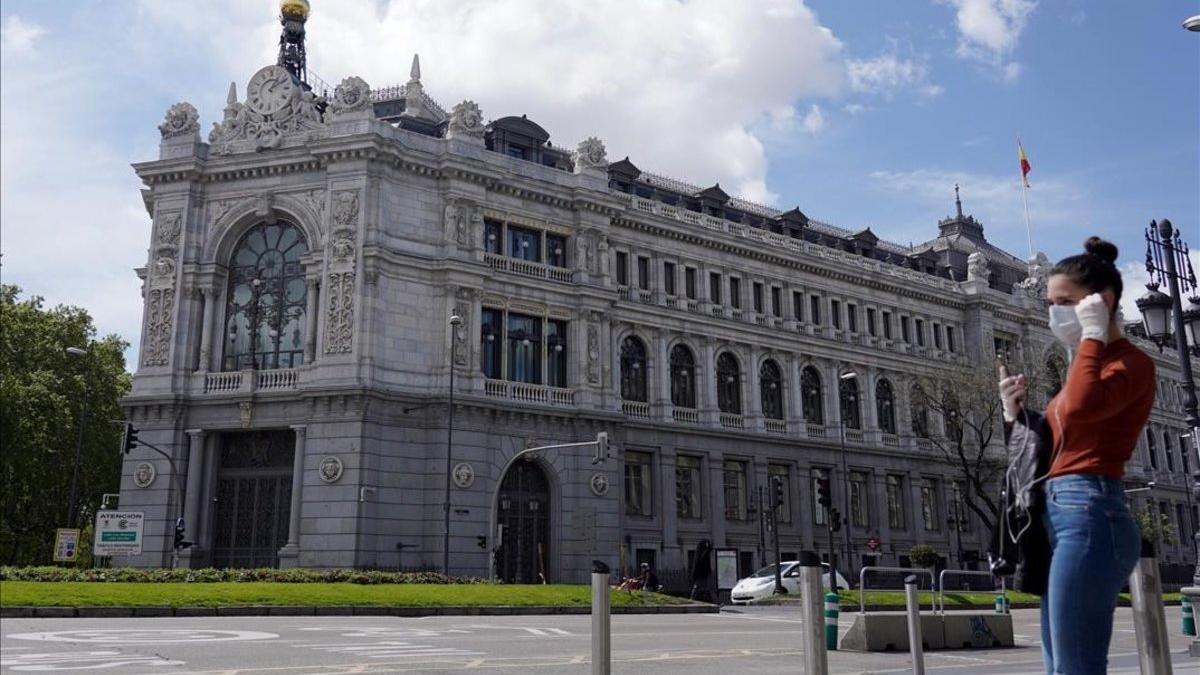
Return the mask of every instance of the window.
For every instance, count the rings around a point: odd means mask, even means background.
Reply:
[[[821,325],[821,307],[820,298],[814,295],[810,295],[810,322],[815,325]]]
[[[846,307],[847,315],[847,328],[852,333],[858,333],[858,326],[857,305],[848,303]]]
[[[953,485],[953,496],[954,502],[951,508],[951,518],[956,521],[958,529],[962,532],[971,532],[972,526],[969,509],[967,505],[967,498],[968,494],[966,485],[960,481],[956,481]]]
[[[724,460],[723,465],[723,484],[725,503],[725,516],[727,520],[745,520],[747,515],[747,506],[746,463],[738,460]]]
[[[1190,526],[1186,519],[1186,512],[1183,504],[1175,504],[1178,533],[1178,540],[1182,542],[1187,541],[1192,531]]]
[[[541,236],[538,231],[507,225],[509,248],[509,256],[516,259],[538,262],[541,260]]]
[[[1190,476],[1191,472],[1189,464],[1189,451],[1186,444],[1181,441],[1181,450],[1180,455],[1182,470],[1185,476]],[[1175,433],[1179,433],[1177,430]],[[1182,435],[1180,435],[1181,439]]]
[[[802,412],[806,423],[819,425],[824,424],[823,407],[823,393],[820,375],[811,365],[803,369],[801,379]]]
[[[892,386],[888,380],[881,379],[877,381],[875,394],[876,398],[877,415],[879,427],[885,434],[896,434],[895,398]]]
[[[831,299],[830,302],[830,322],[835,329],[841,329],[842,327],[840,304],[839,300]]]
[[[741,308],[741,300],[740,279],[735,277],[730,277],[729,282],[729,302],[730,306],[736,309]]]
[[[859,410],[859,390],[856,378],[839,380],[839,394],[842,422],[845,427],[851,429],[861,429],[861,418]]]
[[[892,318],[891,313],[887,311],[883,311],[882,314],[883,334],[885,339],[891,340],[893,336],[892,327]]]
[[[712,304],[717,305],[721,305],[721,275],[717,272],[710,272],[709,281],[709,299]]]
[[[928,408],[926,404],[924,394],[919,385],[913,384],[910,390],[911,424],[911,429],[914,435],[918,438],[928,439],[930,437],[929,430],[929,415]]]
[[[911,342],[910,335],[909,317],[905,316],[900,316],[901,340],[906,343]]]
[[[541,384],[541,374],[542,320],[539,318],[509,313],[507,325],[509,380],[528,383]]]
[[[647,376],[646,349],[644,343],[637,337],[629,336],[622,341],[620,349],[620,358],[621,396],[623,400],[647,402]]]
[[[245,367],[269,369],[298,367],[303,363],[308,290],[301,258],[309,249],[300,229],[284,220],[256,224],[241,237],[230,258],[228,296],[225,319],[227,341],[224,356],[225,370],[238,370]]]
[[[828,513],[827,508],[819,503],[818,498],[818,486],[820,482],[829,480],[829,470],[822,468],[811,468],[811,490],[814,519],[814,524],[819,525],[826,525],[828,521]]]
[[[740,374],[738,362],[730,352],[724,352],[718,356],[716,365],[718,405],[720,411],[726,413],[741,414],[740,393]]]
[[[906,529],[905,520],[905,513],[903,495],[903,476],[889,475],[886,478],[886,493],[889,524],[890,529],[901,530]]]
[[[481,315],[481,371],[485,377],[492,379],[501,379],[503,375],[502,370],[502,342],[500,338],[503,334],[503,314],[501,310],[484,308]]]
[[[616,251],[616,281],[619,286],[628,286],[628,254],[623,251]]]
[[[1164,430],[1163,433],[1163,454],[1166,461],[1167,471],[1170,472],[1174,472],[1174,462],[1172,453],[1171,432]]]
[[[647,290],[650,288],[649,270],[649,258],[642,256],[637,256],[637,273],[638,289]]]
[[[480,347],[480,368],[485,377],[560,387],[567,387],[567,322],[510,313],[506,314],[503,310],[484,307],[481,314]]]
[[[945,326],[945,333],[947,350],[952,353],[956,353],[956,343],[954,335],[954,328],[951,326]]]
[[[642,516],[652,516],[652,478],[651,474],[652,458],[651,453],[636,451],[625,451],[625,511],[627,515]]]
[[[771,308],[772,314],[776,317],[782,317],[782,289],[773,285],[771,288]]]
[[[1158,469],[1158,462],[1156,442],[1153,430],[1149,428],[1146,429],[1147,446],[1148,454],[1151,467],[1156,470]]]
[[[919,319],[915,319],[915,328],[916,338],[918,346],[924,347],[926,342],[925,338],[924,321],[918,318]]]
[[[932,327],[933,339],[935,348],[939,350],[943,349],[942,330],[941,325],[933,322]]]
[[[784,416],[783,408],[782,381],[781,370],[774,360],[768,359],[762,363],[759,374],[761,403],[764,417],[771,419],[783,420]]]
[[[499,221],[489,219],[485,219],[485,240],[484,245],[486,252],[498,255],[502,254],[503,230],[503,224]]]
[[[701,459],[695,456],[683,455],[678,455],[676,461],[676,498],[677,514],[678,518],[697,519],[702,518],[701,485]]]
[[[777,480],[782,483],[783,504],[776,509],[776,516],[780,523],[792,523],[791,504],[790,471],[788,465],[770,464],[768,468],[768,492],[771,504],[775,505],[775,484]]]
[[[546,385],[563,388],[567,386],[567,330],[566,321],[550,320],[546,322],[547,333],[546,337],[547,347],[547,372]]]
[[[877,335],[876,316],[876,310],[873,308],[867,308],[866,311],[867,331],[869,335],[873,337]]]
[[[868,508],[869,510],[868,477],[866,473],[861,471],[851,471],[849,475],[849,484],[850,516],[852,525],[856,527],[869,527],[869,522]]]
[[[803,294],[799,291],[792,291],[793,317],[796,322],[803,322]]]
[[[663,262],[663,288],[666,295],[671,296],[676,295],[676,267],[674,263],[668,262]]]
[[[753,308],[755,312],[760,314],[764,312],[764,288],[762,283],[758,282],[754,282],[752,286],[752,294]]]
[[[507,146],[507,154],[512,157],[523,160],[528,160],[528,149],[521,146],[511,144]]]
[[[683,345],[675,345],[669,355],[670,365],[671,396],[672,406],[691,409],[696,409],[695,370],[695,364],[694,357],[690,349]]]
[[[695,268],[687,267],[685,269],[685,294],[688,299],[695,300],[697,297],[696,276],[696,272]]]
[[[561,268],[566,267],[566,241],[564,237],[558,235],[546,234],[546,264]]]
[[[996,355],[1001,357],[1006,360],[1012,360],[1015,353],[1016,337],[998,333],[994,335],[993,342]]]
[[[936,480],[927,478],[922,480],[920,491],[921,495],[921,501],[922,517],[925,531],[940,531],[940,512],[937,502],[937,497]]]

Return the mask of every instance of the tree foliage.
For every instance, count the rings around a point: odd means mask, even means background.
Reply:
[[[918,544],[911,547],[909,551],[909,557],[911,564],[917,567],[932,567],[936,565],[939,559],[939,556],[933,547],[923,544]]]
[[[1158,512],[1150,505],[1134,512],[1134,516],[1139,528],[1142,540],[1152,544],[1171,545],[1177,543],[1175,528],[1169,515]]]
[[[98,340],[91,316],[82,308],[67,306],[44,309],[41,296],[20,300],[21,289],[12,285],[0,285],[0,481],[0,564],[45,564],[51,560],[55,527],[65,527],[78,421],[85,398],[88,410],[81,455],[77,528],[85,526],[99,506],[102,493],[118,491],[120,476],[120,426],[112,421],[123,419],[118,400],[130,389],[131,377],[125,370],[124,351],[129,344],[114,334]],[[66,353],[66,347],[86,348],[88,355],[79,358]]]

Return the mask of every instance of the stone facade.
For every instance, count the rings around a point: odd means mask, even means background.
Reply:
[[[1042,301],[1020,284],[1026,266],[986,244],[974,219],[943,220],[941,238],[916,250],[813,221],[797,210],[781,213],[637,170],[628,159],[610,164],[599,139],[585,139],[574,153],[550,146],[539,126],[523,118],[503,118],[484,127],[478,105],[466,100],[449,117],[424,93],[416,67],[407,86],[369,92],[359,78],[345,79],[330,104],[295,83],[286,87],[276,66],[255,73],[243,103],[232,86],[223,121],[201,143],[190,104],[168,112],[159,159],[136,165],[153,225],[144,283],[144,335],[132,392],[123,403],[141,438],[171,455],[172,463],[141,447],[124,462],[120,507],[147,512],[147,549],[124,564],[169,565],[174,519],[184,517],[192,547],[181,563],[321,567],[435,567],[440,564],[450,382],[453,374],[451,572],[483,576],[502,571],[498,546],[530,545],[529,532],[499,532],[505,509],[521,507],[535,528],[537,573],[552,581],[583,582],[594,558],[616,566],[651,557],[661,570],[683,569],[700,539],[740,551],[744,567],[760,563],[759,523],[749,512],[770,475],[787,477],[787,514],[779,532],[782,551],[828,550],[824,526],[815,523],[812,471],[833,471],[834,506],[843,505],[842,447],[866,509],[865,525],[848,525],[852,563],[896,564],[912,544],[929,543],[948,556],[957,546],[946,516],[955,474],[911,429],[910,383],[990,360],[998,339],[1039,364],[1053,352]],[[239,287],[234,254],[256,227],[279,220],[297,229],[303,242],[292,314],[280,319],[265,290],[246,303],[235,288],[267,288],[268,272]],[[1173,463],[1150,468],[1145,447],[1130,464],[1130,481],[1154,479],[1170,510],[1186,502],[1177,434],[1183,427],[1171,354],[1154,353],[1163,382],[1152,435],[1173,436]],[[545,450],[532,461],[547,482],[526,507],[499,490],[512,456],[528,446],[589,441],[604,430],[614,439],[613,457],[594,466],[588,449]],[[245,307],[264,351],[294,332],[294,360],[289,367],[239,366],[233,306]],[[693,355],[692,405],[681,405],[669,364],[678,344]],[[844,428],[835,385],[847,371],[857,374],[859,428]],[[821,418],[806,417],[800,375],[808,367],[819,376]],[[894,393],[891,427],[879,418],[877,383],[885,378]],[[981,552],[986,534],[972,516],[961,548]],[[781,388],[780,409],[764,410],[762,373]],[[489,327],[512,316],[536,322],[536,334]],[[154,463],[158,475],[146,488],[134,485],[134,470],[142,462]],[[889,526],[888,494],[898,497],[903,526]],[[697,480],[698,503],[676,493]],[[1190,546],[1175,546],[1166,556],[1191,559]],[[882,544],[874,555],[863,546],[870,537]],[[453,313],[463,320],[456,334],[447,320]]]

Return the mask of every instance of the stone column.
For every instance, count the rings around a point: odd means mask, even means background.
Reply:
[[[763,430],[763,418],[761,400],[761,392],[758,365],[761,354],[757,346],[752,346],[749,351],[749,357],[745,367],[745,373],[742,379],[744,383],[748,383],[748,388],[743,385],[743,390],[748,389],[743,410],[746,415],[746,428],[752,430]]]
[[[801,393],[799,360],[796,354],[788,353],[782,366],[784,373],[784,406],[788,427],[788,432],[793,435],[797,434],[804,428],[803,413],[801,402]]]
[[[318,302],[319,290],[318,278],[309,276],[306,280],[307,287],[306,292],[306,320],[304,346],[304,364],[309,364],[315,359],[316,349],[316,342],[319,308]]]
[[[307,425],[292,425],[295,435],[291,501],[290,505],[288,539],[286,545],[279,551],[280,568],[291,568],[298,567],[300,523],[304,477],[306,434]]]
[[[663,329],[657,329],[655,333],[654,345],[652,347],[656,353],[653,361],[654,365],[651,371],[655,377],[647,383],[654,388],[649,397],[653,407],[652,416],[657,419],[668,419],[671,415],[669,409],[671,405],[670,396],[670,370],[668,345],[670,336]]]
[[[718,421],[718,407],[715,356],[716,348],[715,341],[710,338],[704,340],[701,356],[697,365],[696,379],[702,379],[703,396],[700,402],[701,412],[701,422],[711,425],[716,425]],[[700,387],[697,387],[697,393],[701,393]]]
[[[186,487],[183,518],[185,525],[185,535],[188,540],[194,542],[193,546],[181,552],[181,567],[191,567],[191,559],[199,552],[198,547],[200,543],[198,536],[200,521],[202,478],[204,471],[204,449],[206,432],[201,429],[187,429],[186,433],[189,439],[189,448],[186,473]],[[208,306],[206,301],[205,313],[208,318]]]
[[[859,388],[860,408],[860,415],[864,423],[863,427],[866,437],[870,442],[882,444],[882,430],[879,423],[875,387],[877,380],[880,375],[874,367],[867,366],[864,378],[860,376]]]
[[[211,345],[213,330],[213,319],[216,290],[203,286],[200,290],[203,301],[202,328],[200,350],[197,371],[206,373],[211,367],[212,354]]]
[[[661,497],[662,546],[665,560],[672,561],[673,565],[678,565],[681,557],[677,525],[676,488],[675,480],[676,458],[675,447],[663,446],[660,453],[659,490]],[[658,567],[664,568],[661,562]]]

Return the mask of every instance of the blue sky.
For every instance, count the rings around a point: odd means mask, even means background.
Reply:
[[[1200,36],[1179,27],[1185,16],[1200,13],[1200,2],[1108,2],[1004,0],[742,0],[580,0],[548,3],[537,0],[314,0],[308,38],[311,69],[330,82],[358,74],[375,87],[405,82],[413,52],[421,53],[425,89],[446,108],[467,97],[480,103],[487,118],[526,113],[566,148],[593,134],[605,141],[612,159],[628,156],[642,168],[704,185],[719,181],[727,190],[783,209],[797,205],[811,217],[853,229],[870,226],[881,237],[903,243],[931,238],[938,219],[953,211],[953,185],[960,183],[965,208],[983,221],[989,239],[1023,258],[1027,254],[1014,139],[1019,131],[1033,166],[1029,199],[1035,247],[1056,259],[1075,252],[1084,238],[1096,233],[1119,244],[1135,297],[1143,229],[1151,218],[1170,217],[1194,246],[1200,243]],[[230,80],[243,90],[254,69],[274,61],[278,32],[274,0],[219,0],[185,5],[154,0],[96,3],[6,1],[0,11],[0,225],[3,229],[3,279],[56,302],[90,308],[101,329],[137,342],[142,308],[134,268],[145,264],[150,227],[130,163],[155,158],[162,112],[185,99],[200,109],[203,134],[220,115]]]

